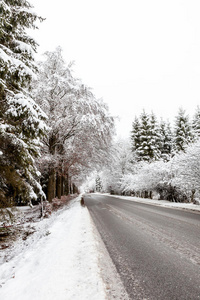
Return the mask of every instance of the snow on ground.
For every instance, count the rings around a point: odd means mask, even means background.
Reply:
[[[102,300],[106,299],[105,287],[101,276],[99,272],[97,242],[94,237],[93,226],[88,210],[80,206],[80,196],[72,201],[70,206],[56,213],[48,219],[38,222],[37,231],[32,235],[23,244],[16,244],[15,252],[12,258],[0,266],[0,300],[53,300],[57,299],[62,300],[96,300]]]
[[[191,210],[200,211],[200,205],[198,205],[191,203],[181,203],[171,202],[164,200],[147,199],[143,198],[127,196],[122,196],[106,194],[112,197],[120,198],[121,199],[133,201],[156,205],[172,208],[181,209],[187,209]]]
[[[122,285],[121,281],[102,241],[94,226],[87,209],[80,206],[80,197],[71,201],[69,205],[56,212],[49,218],[33,224],[35,232],[26,239],[16,241],[12,250],[6,255],[7,261],[1,257],[0,276],[0,300],[53,300],[57,299],[62,300],[85,300],[128,299]],[[184,209],[190,209],[200,211],[200,206],[186,203],[172,203],[167,201],[155,200],[123,196],[110,195],[110,196],[128,200],[141,202],[151,204]]]

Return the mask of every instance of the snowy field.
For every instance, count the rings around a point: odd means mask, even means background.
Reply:
[[[93,232],[93,225],[87,209],[80,206],[80,198],[76,198],[67,209],[65,208],[57,212],[48,219],[38,222],[37,226],[37,230],[30,238],[25,241],[25,244],[18,243],[15,247],[14,253],[12,258],[0,266],[0,300],[51,300],[84,300],[88,299],[97,300],[101,300],[106,299],[105,286],[99,271],[99,267],[98,262],[99,258],[97,249],[98,243]]]

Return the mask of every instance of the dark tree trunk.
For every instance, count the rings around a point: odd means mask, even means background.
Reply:
[[[65,195],[64,194],[64,175],[61,175],[61,196]]]
[[[56,194],[59,200],[60,198],[61,200],[62,190],[62,176],[58,171],[56,178],[57,176],[56,185]]]
[[[65,185],[64,189],[64,193],[67,195],[71,194],[70,193],[70,187],[69,178],[68,171],[65,176],[65,182],[64,187]]]
[[[159,200],[164,200],[165,196],[164,198],[164,194],[165,194],[163,190],[160,189],[158,192],[159,194]]]
[[[70,175],[69,177],[69,193],[72,194],[73,194],[73,185]]]
[[[191,197],[191,202],[194,202],[194,198],[196,190],[194,189],[190,192],[192,192]]]
[[[49,175],[47,190],[47,199],[50,203],[54,197],[55,199],[55,189],[56,191],[55,186],[56,182],[55,173],[54,169],[51,169]]]
[[[72,184],[73,190],[73,194],[76,194],[77,193],[77,189],[75,184],[74,183]]]
[[[49,202],[53,201],[51,200],[56,197],[56,173],[54,168],[53,165],[49,172],[49,175],[47,187],[47,199]],[[56,150],[56,135],[52,134],[49,138],[49,152],[53,155],[55,154]]]

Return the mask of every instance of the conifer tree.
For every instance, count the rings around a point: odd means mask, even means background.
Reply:
[[[139,158],[139,160],[150,160],[151,156],[149,145],[150,130],[150,126],[149,117],[145,111],[143,111],[140,117],[140,125],[141,123],[140,130],[140,145],[137,150],[137,154]]]
[[[8,205],[7,199],[12,202],[16,199],[20,199],[24,201],[44,196],[38,181],[38,174],[35,164],[35,158],[39,155],[40,137],[45,131],[45,126],[44,121],[46,117],[44,113],[31,97],[30,92],[30,83],[35,74],[36,68],[34,62],[34,53],[37,47],[36,42],[26,33],[26,29],[31,28],[36,28],[35,21],[41,18],[31,11],[31,6],[27,0],[19,0],[11,1],[5,0],[0,2],[1,17],[0,40],[0,115],[0,190],[0,198],[3,205]]]
[[[150,141],[150,147],[152,151],[152,157],[154,160],[158,160],[160,158],[161,154],[160,148],[161,144],[161,139],[160,130],[156,117],[154,113],[153,112],[150,116],[150,124],[151,128],[150,133],[150,138],[149,143]]]
[[[186,115],[185,110],[184,111],[181,107],[178,112],[178,114],[175,121],[174,136],[174,143],[175,151],[177,152],[181,151],[185,151],[186,148],[189,143],[192,142],[194,137],[193,137],[188,115]]]
[[[165,122],[164,120],[161,120],[160,124],[160,128],[161,146],[160,150],[161,152],[161,156],[164,161],[168,161],[170,158],[172,151],[173,143],[173,139],[172,134],[171,127],[169,122]]]
[[[198,106],[197,106],[195,114],[193,119],[192,126],[194,133],[195,139],[199,139],[200,137],[200,107]]]
[[[145,111],[143,111],[140,117],[140,123],[139,121],[140,127],[139,133],[137,136],[137,144],[136,153],[138,157],[138,160],[150,161],[159,159],[160,155],[160,137],[158,125],[155,117],[153,113],[150,117]],[[132,139],[134,143],[133,137],[134,139],[134,131],[132,131]],[[134,126],[136,125],[135,123]]]
[[[136,116],[132,124],[131,138],[132,148],[132,152],[137,151],[138,147],[139,149],[140,143],[140,123],[137,117]]]

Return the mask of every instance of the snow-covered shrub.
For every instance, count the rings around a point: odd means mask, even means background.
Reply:
[[[162,161],[155,161],[157,162],[147,163],[142,163],[138,164],[138,168],[135,174],[128,174],[122,177],[121,182],[121,188],[122,192],[132,194],[139,195],[147,197],[147,196],[152,197],[152,192],[159,192],[158,190],[158,186],[159,184],[163,184],[168,181],[169,173],[168,167],[167,163],[166,163]]]
[[[159,161],[148,163],[141,163],[137,165],[138,168],[136,172],[134,173],[125,174],[121,179],[121,191],[126,194],[143,195],[144,197],[145,191],[149,198],[152,192],[157,192],[161,199],[172,201],[182,202],[193,201],[195,197],[199,197],[200,191],[200,140],[195,143],[189,145],[185,150],[185,152],[178,153],[172,158],[167,162]]]
[[[172,180],[172,184],[177,187],[189,197],[193,202],[194,196],[200,197],[200,140],[198,140],[198,141],[192,144],[191,144],[186,148],[185,153],[180,153],[176,155],[173,159],[172,168],[173,172],[175,175]]]

